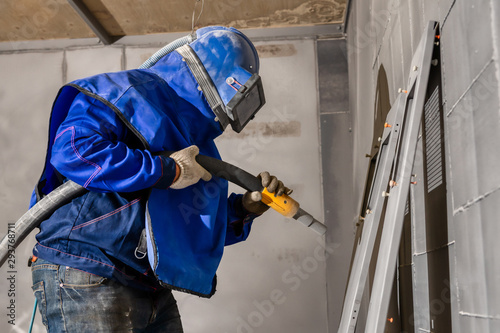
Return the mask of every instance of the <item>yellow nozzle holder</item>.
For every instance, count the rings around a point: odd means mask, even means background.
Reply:
[[[274,193],[269,192],[266,187],[262,192],[262,199],[261,201],[275,210],[286,217],[293,218],[300,208],[299,203],[286,194],[282,194],[281,196],[275,196]]]

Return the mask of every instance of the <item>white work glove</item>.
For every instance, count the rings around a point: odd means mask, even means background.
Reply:
[[[262,193],[258,191],[251,192],[247,191],[244,195],[242,199],[242,203],[244,208],[248,211],[252,213],[260,215],[267,211],[270,207],[262,202]],[[283,182],[279,180],[274,176],[270,175],[268,171],[264,171],[257,176],[261,181],[262,186],[266,188],[270,193],[274,193],[275,196],[280,196],[284,194],[290,195],[293,191],[284,186]]]
[[[180,168],[180,174],[178,178],[169,188],[176,189],[182,189],[196,183],[201,179],[208,181],[212,178],[212,175],[197,162],[195,158],[199,153],[199,149],[196,145],[192,145],[179,151],[172,153],[169,157],[173,159]]]

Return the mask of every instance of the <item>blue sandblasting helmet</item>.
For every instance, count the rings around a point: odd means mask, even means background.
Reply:
[[[259,67],[259,59],[256,49],[247,37],[237,29],[217,26],[212,26],[199,29],[196,33],[196,40],[175,50],[181,55],[193,74],[210,106],[215,114],[224,130],[229,123],[236,132],[240,132],[243,128],[265,103],[265,98],[260,76],[258,75]]]
[[[149,68],[161,58],[174,50],[180,54],[192,73],[212,110],[224,130],[229,123],[235,132],[240,132],[248,122],[260,109],[266,103],[261,79],[258,73],[259,69],[259,60],[257,52],[254,46],[246,36],[236,29],[219,26],[212,26],[202,28],[196,31],[196,36],[190,35],[177,39],[157,52],[139,68]]]

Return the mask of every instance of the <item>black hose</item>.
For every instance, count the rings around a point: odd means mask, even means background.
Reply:
[[[255,176],[254,176],[240,168],[228,163],[218,159],[203,155],[197,155],[196,160],[200,165],[208,171],[214,176],[222,178],[241,187],[246,190],[251,192],[256,191],[262,191],[263,187],[260,180]]]
[[[87,190],[81,186],[71,181],[67,181],[42,199],[24,214],[15,224],[13,233],[14,237],[9,238],[9,233],[4,237],[0,243],[0,268],[4,263],[8,257],[17,247],[29,234],[34,228],[38,227],[40,223],[49,217],[56,210],[65,204],[69,203],[73,199],[84,194]]]

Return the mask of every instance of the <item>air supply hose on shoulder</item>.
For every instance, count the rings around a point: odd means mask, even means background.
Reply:
[[[178,48],[186,44],[190,43],[196,39],[196,34],[191,34],[193,35],[188,35],[177,39],[168,44],[156,52],[139,67],[139,69],[146,69],[151,67],[163,57]]]
[[[262,201],[269,206],[283,215],[297,220],[321,235],[326,232],[326,226],[314,218],[300,207],[298,203],[286,194],[276,197],[263,188],[259,179],[240,168],[218,159],[202,155],[196,157],[197,162],[214,176],[222,178],[239,186],[248,191],[258,191],[262,192],[263,197]],[[4,237],[0,243],[0,268],[8,258],[10,252],[14,251],[17,247],[29,234],[34,229],[39,226],[41,222],[47,219],[55,210],[68,203],[73,199],[86,193],[86,189],[72,181],[68,181],[63,184],[44,197],[29,210],[15,223],[14,230]],[[14,233],[15,237],[9,237],[10,233]]]

